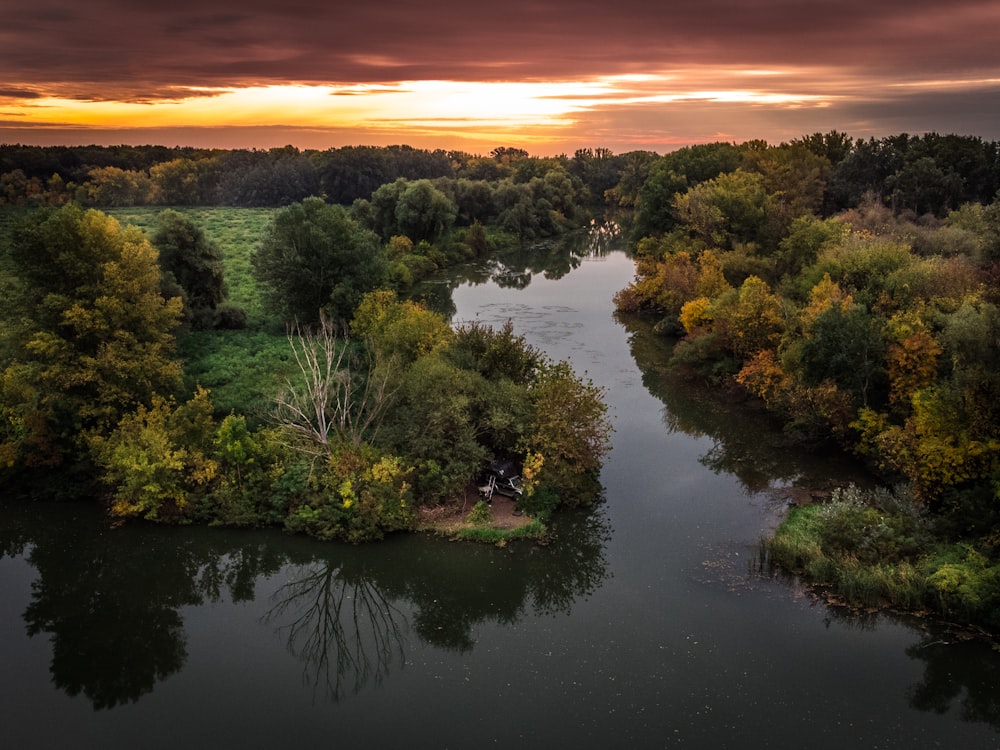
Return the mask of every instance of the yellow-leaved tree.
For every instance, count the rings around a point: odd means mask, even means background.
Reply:
[[[180,298],[164,299],[156,251],[137,227],[122,227],[112,216],[71,205],[31,213],[13,232],[10,255],[19,320],[5,328],[1,347],[3,423],[0,427],[0,453],[11,468],[85,463],[89,439],[107,434],[128,414],[153,406],[155,398],[172,394],[180,386],[181,366],[175,355],[175,332],[183,312]]]

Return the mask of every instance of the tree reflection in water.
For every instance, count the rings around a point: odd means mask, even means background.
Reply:
[[[985,723],[1000,731],[1000,665],[996,659],[982,659],[982,643],[958,642],[947,636],[931,635],[906,650],[908,657],[925,662],[923,679],[910,689],[907,696],[911,706],[921,711],[943,714],[948,712],[956,701],[963,721]]]
[[[555,520],[558,542],[542,547],[529,542],[512,544],[503,549],[416,536],[363,547],[349,547],[272,533],[137,525],[112,529],[94,506],[0,504],[0,556],[21,557],[38,571],[23,618],[29,636],[47,635],[53,646],[49,668],[53,684],[69,695],[85,695],[96,709],[108,709],[142,699],[160,681],[183,669],[189,653],[181,608],[229,600],[234,603],[253,601],[260,578],[284,571],[290,580],[274,593],[264,621],[281,633],[288,650],[304,662],[304,678],[331,701],[383,679],[395,665],[405,663],[406,639],[412,625],[417,637],[435,648],[462,652],[475,648],[474,628],[480,624],[512,625],[529,614],[568,613],[574,602],[598,589],[608,575],[604,547],[609,531],[602,513],[572,513]]]
[[[451,318],[457,312],[452,297],[453,290],[464,284],[478,285],[493,282],[502,288],[523,289],[529,286],[535,274],[543,274],[545,278],[555,280],[561,278],[580,265],[584,258],[600,258],[619,248],[621,228],[614,218],[609,217],[592,221],[588,227],[557,238],[536,243],[499,250],[488,258],[459,267],[448,268],[436,277],[417,284],[409,296],[421,301],[430,309]]]
[[[289,652],[304,662],[303,680],[330,700],[338,700],[348,691],[356,693],[370,682],[378,684],[398,662],[401,667],[406,661],[406,639],[411,627],[420,640],[442,650],[466,652],[476,647],[475,626],[487,623],[510,627],[529,614],[568,614],[574,602],[594,592],[608,578],[604,547],[610,532],[607,518],[599,512],[567,514],[556,521],[561,543],[543,546],[526,543],[501,549],[472,544],[446,544],[434,539],[413,539],[383,553],[375,547],[345,549],[335,560],[315,560],[289,569],[291,580],[276,591],[264,621],[281,633]]]
[[[1000,732],[1000,660],[984,657],[983,633],[939,623],[935,624],[902,615],[884,612],[862,611],[843,606],[829,606],[825,620],[828,626],[833,624],[854,630],[873,631],[886,624],[899,624],[924,632],[919,641],[904,651],[910,659],[925,663],[922,679],[907,690],[907,701],[915,710],[943,715],[957,707],[961,721],[987,724]]]
[[[152,691],[157,683],[182,669],[187,658],[186,634],[180,608],[218,601],[227,589],[232,601],[252,600],[256,578],[276,571],[282,559],[262,540],[244,535],[225,537],[199,530],[138,526],[111,530],[96,505],[0,504],[0,555],[23,556],[36,569],[38,576],[31,584],[31,600],[23,615],[28,636],[48,635],[53,647],[49,669],[53,684],[71,696],[84,695],[97,711],[135,702]]]
[[[291,579],[272,595],[273,606],[264,617],[264,622],[278,625],[278,631],[285,635],[288,651],[304,661],[303,680],[316,691],[322,685],[328,699],[336,701],[341,697],[346,684],[356,693],[371,679],[379,683],[395,661],[405,663],[404,636],[407,626],[405,616],[370,578],[363,576],[346,576],[342,567],[331,562],[317,562],[292,569]]]
[[[874,481],[860,463],[832,444],[807,445],[785,434],[777,421],[754,401],[737,402],[705,384],[688,382],[670,370],[668,363],[675,340],[654,332],[652,323],[635,316],[620,314],[619,319],[629,333],[629,349],[640,370],[644,387],[664,405],[663,420],[669,432],[680,432],[693,437],[707,437],[713,444],[698,461],[714,472],[732,474],[748,494],[759,493],[784,483],[792,483],[810,488],[828,488],[832,484],[867,484]]]

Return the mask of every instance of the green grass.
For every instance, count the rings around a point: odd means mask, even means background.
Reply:
[[[846,509],[831,504],[795,508],[766,544],[772,562],[785,569],[802,574],[812,582],[829,587],[835,595],[850,605],[865,607],[887,606],[907,610],[922,609],[933,601],[927,575],[921,572],[921,555],[887,555],[881,558],[860,554],[872,532],[870,527],[857,526],[853,539],[845,535],[837,516],[856,515],[854,507]]]
[[[547,532],[546,526],[538,520],[533,520],[527,525],[513,529],[503,529],[486,526],[471,526],[459,529],[450,534],[452,538],[459,541],[469,541],[493,544],[499,546],[504,546],[510,541],[521,539],[538,539],[544,537]]]
[[[246,415],[252,424],[260,424],[271,408],[273,397],[296,368],[286,337],[262,331],[246,329],[233,331],[201,331],[190,333],[182,339],[179,349],[184,363],[184,377],[187,390],[191,392],[199,385],[210,390],[212,402],[218,414],[234,413]]]
[[[257,209],[222,207],[181,207],[172,209],[190,218],[222,250],[229,301],[247,311],[249,328],[259,328],[267,325],[261,305],[259,290],[253,277],[250,259],[260,241],[267,226],[277,209]],[[122,223],[138,226],[150,236],[156,230],[158,214],[166,209],[162,207],[108,208],[107,213],[114,216]]]
[[[184,363],[185,384],[189,392],[199,385],[208,389],[217,412],[223,415],[232,412],[245,415],[254,423],[260,423],[270,408],[272,398],[295,367],[284,332],[277,329],[264,313],[258,286],[252,274],[251,257],[276,209],[254,209],[223,207],[182,207],[172,209],[190,218],[222,251],[229,302],[244,309],[247,314],[247,326],[244,330],[196,331],[186,334],[180,342],[179,351]],[[159,215],[165,207],[112,208],[106,211],[123,223],[139,227],[149,236],[155,232]]]

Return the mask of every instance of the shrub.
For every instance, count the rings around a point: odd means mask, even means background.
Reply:
[[[485,501],[479,500],[466,517],[466,521],[471,524],[477,526],[484,526],[490,524],[493,519],[492,509]]]
[[[244,309],[231,303],[221,303],[214,311],[213,328],[223,330],[240,330],[245,328],[247,323],[247,315]]]
[[[906,490],[865,490],[852,485],[836,490],[831,503],[794,509],[765,546],[773,562],[783,568],[802,573],[813,582],[828,585],[850,604],[870,607],[884,605],[913,609],[932,603],[931,586],[920,562],[930,543],[929,521]]]
[[[307,495],[303,504],[291,511],[286,521],[286,528],[322,539],[340,539],[356,543],[380,539],[388,532],[411,528],[414,520],[411,481],[412,468],[406,467],[395,456],[380,456],[368,446],[343,445],[331,455],[325,467],[317,469],[315,481],[316,490]]]
[[[927,563],[925,569],[930,587],[935,597],[938,608],[945,614],[980,623],[992,628],[1000,627],[1000,565],[972,546],[964,543],[942,548],[938,554]]]

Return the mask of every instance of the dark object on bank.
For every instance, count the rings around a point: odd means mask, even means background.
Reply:
[[[480,497],[488,502],[492,502],[492,498],[495,493],[516,499],[523,494],[522,484],[518,469],[514,461],[508,459],[493,461],[484,479],[478,486]]]

